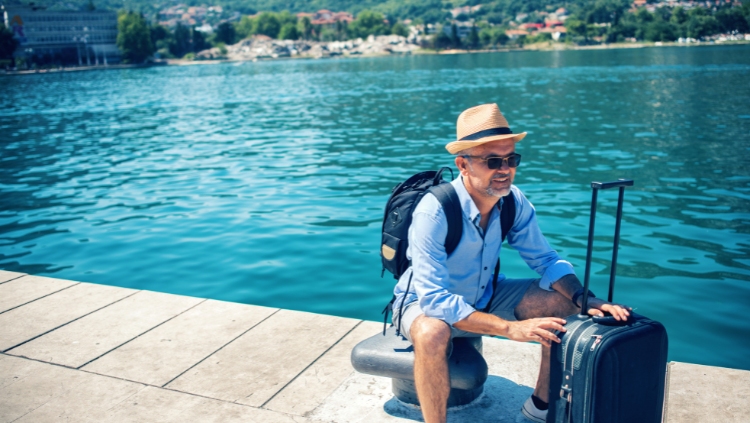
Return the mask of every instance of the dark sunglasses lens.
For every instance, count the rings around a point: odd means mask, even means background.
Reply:
[[[505,159],[497,157],[492,157],[494,158],[490,158],[486,161],[488,169],[498,169],[502,168],[503,160]]]
[[[495,157],[487,159],[487,167],[490,169],[501,169],[503,165],[504,158]],[[515,154],[507,157],[508,163],[509,168],[515,168],[520,164],[521,158],[520,154]]]

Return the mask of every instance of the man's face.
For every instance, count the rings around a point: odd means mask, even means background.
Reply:
[[[507,157],[515,152],[515,142],[511,140],[500,140],[483,144],[471,150],[471,157],[456,157],[456,164],[468,185],[469,192],[483,197],[492,197],[499,198],[508,195],[517,169],[509,167],[507,161],[503,161],[503,165],[498,169],[489,169],[485,159],[492,157]]]

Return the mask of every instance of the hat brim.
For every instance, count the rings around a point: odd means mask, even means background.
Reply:
[[[445,147],[448,152],[452,154],[456,154],[461,151],[484,144],[489,142],[508,139],[512,139],[515,143],[521,140],[527,135],[527,132],[523,132],[518,134],[512,134],[496,135],[483,138],[477,140],[465,141],[455,141],[448,143]]]

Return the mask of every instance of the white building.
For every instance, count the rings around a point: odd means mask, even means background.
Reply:
[[[41,8],[21,6],[0,6],[5,26],[14,33],[14,37],[20,44],[13,56],[25,57],[35,61],[54,63],[76,63],[80,65],[100,65],[120,62],[120,53],[116,46],[117,28],[117,16],[115,12],[103,11],[48,11]]]

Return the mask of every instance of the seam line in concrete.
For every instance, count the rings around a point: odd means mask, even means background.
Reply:
[[[13,307],[3,311],[0,311],[0,314],[2,314],[13,310],[23,306],[54,294],[73,287],[80,284],[81,283],[75,283],[71,285],[50,293],[24,303]],[[18,279],[13,279],[16,280]]]
[[[159,388],[158,386],[150,385],[142,382],[130,380],[113,376],[100,374],[84,370],[77,369],[61,364],[49,362],[23,356],[17,356],[9,354],[0,353],[0,355],[31,361],[63,368],[69,370],[75,371],[101,377],[118,380],[142,386],[140,390],[125,398],[121,401],[111,407],[108,411],[115,408],[120,404],[135,395],[143,389],[150,386],[151,387]],[[35,409],[14,420],[15,421],[36,410]],[[75,386],[81,385],[79,384]]]
[[[191,396],[220,402],[233,405],[245,407],[258,410],[261,410],[261,408],[252,406],[245,404],[230,401],[189,392],[170,388],[147,385],[148,386],[167,391]],[[295,418],[304,418],[304,416],[300,416],[279,411],[274,410],[262,409],[265,412],[270,412],[280,414],[288,417],[295,421]]]
[[[301,375],[318,361],[333,348],[337,345],[347,336],[359,326],[364,322],[361,320],[355,325],[314,360],[303,369],[289,381],[277,391],[268,399],[264,403],[259,406],[259,408],[263,408],[281,392]]]
[[[4,353],[23,345],[34,340],[51,332],[69,324],[94,313],[107,307],[113,304],[115,304],[143,291],[139,290],[135,292],[122,298],[115,301],[76,318],[60,325],[40,334],[35,336],[16,345],[10,348],[0,351]]]
[[[0,355],[31,361],[63,368],[69,370],[76,371],[102,377],[136,384],[141,386],[144,388],[149,387],[177,393],[224,403],[231,404],[254,409],[259,409],[257,407],[216,398],[180,390],[158,386],[147,383],[109,375],[101,374],[83,369],[76,369],[65,365],[22,356],[17,356],[0,352]],[[265,410],[281,414],[293,418],[295,415],[290,414],[273,410]],[[138,392],[122,400],[125,401],[138,393]],[[121,402],[110,408],[112,409],[123,402]]]
[[[13,281],[31,275],[23,274],[19,276],[2,282],[0,282],[0,286],[1,285],[5,283]]]
[[[27,415],[32,413],[47,404],[53,399],[49,397],[49,399],[31,410],[28,411],[22,415],[10,421],[9,423],[13,423],[21,419]]]
[[[152,327],[130,339],[118,345],[96,357],[75,368],[80,369],[85,366],[121,347],[155,329],[163,325],[172,320],[203,303],[208,300],[203,298],[203,300],[166,320]]]
[[[197,366],[207,359],[221,350],[248,332],[264,322],[280,311],[281,309],[277,308],[274,312],[269,315],[268,316],[249,328],[214,351],[209,354],[205,357],[189,367],[167,382],[160,387],[162,388],[169,389],[165,387],[193,368]]]

